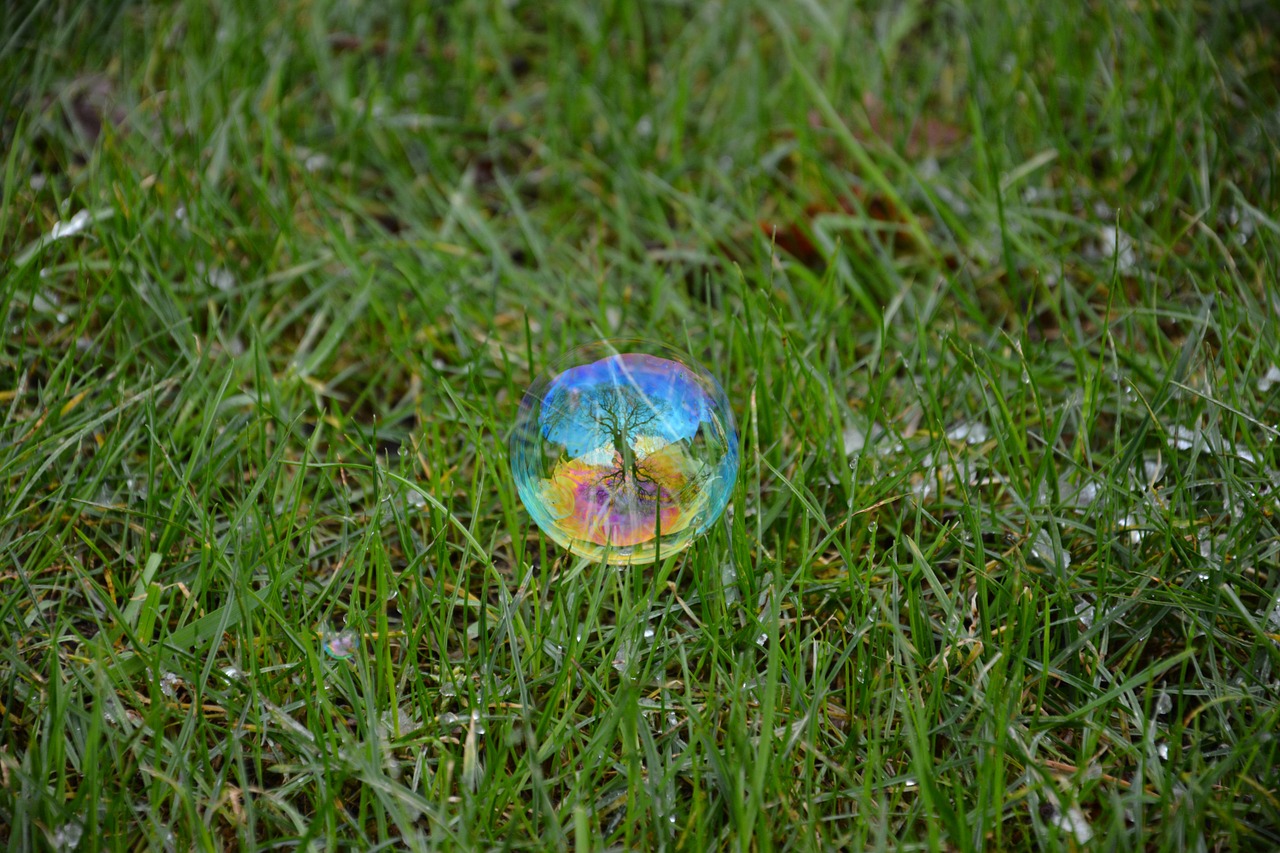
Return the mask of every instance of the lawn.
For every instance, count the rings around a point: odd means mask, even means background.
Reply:
[[[1266,0],[663,2],[258,2],[31,0],[0,11],[0,843],[9,849],[642,849],[1215,850],[1280,848],[1280,35],[1280,12]],[[525,387],[572,346],[621,335],[676,345],[719,377],[737,419],[741,465],[729,509],[703,538],[652,565],[607,566],[563,552],[530,521],[509,471],[507,443]]]

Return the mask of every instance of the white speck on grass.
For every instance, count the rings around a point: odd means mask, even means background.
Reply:
[[[485,718],[479,709],[472,709],[470,717],[470,726],[472,731],[477,735],[481,735],[487,733],[487,726]]]
[[[1261,393],[1265,393],[1269,391],[1273,385],[1280,383],[1280,367],[1272,364],[1267,370],[1264,376],[1258,379],[1257,384],[1257,390]]]
[[[1158,757],[1162,760],[1168,760],[1169,750],[1169,743],[1162,741],[1156,745],[1156,750]]]
[[[56,829],[49,837],[50,846],[56,851],[70,851],[75,849],[80,843],[83,833],[83,825],[77,821],[69,821]]]
[[[1048,566],[1057,566],[1064,571],[1070,568],[1071,562],[1070,552],[1062,548],[1060,565],[1055,553],[1052,540],[1047,531],[1042,528],[1036,535],[1032,542],[1031,555],[1036,559]]]
[[[963,441],[969,444],[981,444],[989,438],[989,431],[985,424],[975,421],[970,422],[962,422],[952,427],[946,434],[947,438],[952,441]]]
[[[850,456],[860,453],[865,444],[866,438],[862,430],[853,425],[847,425],[843,432],[843,445],[846,456]]]
[[[1156,715],[1161,716],[1167,715],[1172,710],[1173,704],[1172,700],[1167,692],[1161,691],[1157,696],[1155,706],[1155,711]]]
[[[176,698],[177,689],[183,684],[182,679],[174,673],[170,672],[165,672],[161,677],[159,685],[162,694],[166,697],[172,699]]]
[[[1117,527],[1119,530],[1128,532],[1128,540],[1130,545],[1137,546],[1151,532],[1147,530],[1138,529],[1142,523],[1141,519],[1132,514],[1128,514],[1119,520]]]
[[[1081,810],[1074,804],[1064,810],[1050,791],[1044,791],[1053,807],[1048,821],[1058,829],[1072,834],[1078,844],[1082,845],[1088,843],[1094,835],[1091,826]]]
[[[313,153],[306,157],[303,164],[305,170],[309,173],[315,173],[325,169],[331,164],[330,158],[324,154],[320,153]]]
[[[424,494],[415,488],[408,488],[406,495],[406,504],[410,507],[416,509],[420,509],[426,505],[426,499]]]
[[[855,456],[865,450],[868,444],[874,445],[887,431],[877,423],[871,424],[870,428],[865,430],[857,424],[850,423],[846,425],[842,435],[844,450],[847,456]],[[890,455],[904,449],[900,443],[895,442],[878,450],[880,455]]]
[[[634,657],[634,651],[632,642],[624,640],[620,644],[617,652],[612,662],[613,668],[621,674],[626,674],[631,664]]]
[[[651,627],[645,627],[643,634],[645,640],[652,642],[656,635],[655,630]]]
[[[93,217],[87,209],[81,209],[69,220],[55,222],[49,234],[49,240],[57,240],[77,235],[82,232],[93,222]]]
[[[1273,607],[1267,617],[1267,626],[1270,631],[1275,632],[1280,632],[1280,596],[1278,596],[1274,603]]]
[[[379,720],[379,734],[384,739],[391,739],[402,736],[417,729],[419,725],[415,716],[403,707],[399,707],[394,712],[387,710],[382,713]]]
[[[1180,450],[1189,450],[1204,442],[1199,430],[1177,425],[1168,428],[1168,436],[1167,441],[1170,447]]]
[[[606,322],[611,330],[617,331],[621,325],[622,315],[619,309],[613,306],[606,308],[605,313]]]
[[[56,295],[50,291],[46,293],[37,293],[32,296],[30,303],[30,309],[36,313],[48,315],[53,314],[59,318],[59,322],[65,322],[66,315],[61,310],[61,305]],[[45,270],[41,270],[41,277],[45,277]]]
[[[734,604],[739,600],[740,594],[737,585],[737,575],[736,570],[732,562],[726,562],[721,569],[721,577],[723,593],[726,604]]]
[[[1118,271],[1122,273],[1131,272],[1136,265],[1137,257],[1133,239],[1116,225],[1109,225],[1100,229],[1099,236],[1101,243],[1101,254],[1104,259],[1113,260]]]
[[[1247,210],[1242,213],[1241,208],[1231,207],[1227,211],[1227,220],[1230,226],[1236,229],[1235,239],[1239,245],[1245,245],[1255,232],[1256,228],[1253,218]]]
[[[1082,625],[1087,629],[1093,627],[1095,607],[1093,603],[1082,598],[1076,600],[1075,609],[1075,615]]]
[[[234,288],[236,284],[236,280],[233,274],[224,268],[219,266],[206,267],[202,262],[196,262],[194,268],[207,285],[219,291],[226,292]]]

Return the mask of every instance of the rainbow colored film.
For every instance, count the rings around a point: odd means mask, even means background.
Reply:
[[[565,367],[535,382],[525,395],[510,445],[512,469],[521,499],[540,528],[559,544],[582,556],[615,564],[644,563],[685,548],[720,516],[728,501],[738,469],[737,437],[732,415],[720,386],[707,372],[669,348],[646,345],[662,354],[617,351],[617,346],[602,342],[577,350],[560,363]]]

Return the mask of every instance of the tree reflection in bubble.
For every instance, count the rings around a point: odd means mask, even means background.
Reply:
[[[686,547],[723,513],[738,470],[737,438],[732,415],[722,389],[712,376],[686,356],[657,344],[626,341],[602,342],[573,351],[526,392],[510,443],[511,465],[521,499],[540,528],[559,544],[582,556],[617,564],[644,563]]]

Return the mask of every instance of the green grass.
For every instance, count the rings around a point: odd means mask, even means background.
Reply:
[[[1280,845],[1280,452],[1280,286],[1280,17],[1268,2],[850,3],[427,3],[389,13],[379,4],[47,1],[0,12],[0,407],[0,843],[12,849],[282,848],[1078,849],[1273,849]],[[658,566],[618,570],[575,561],[532,527],[508,474],[505,443],[524,386],[567,347],[614,334],[660,339],[687,349],[717,373],[736,409],[744,464],[724,524]],[[347,627],[364,640],[350,660],[324,655],[321,633]]]

